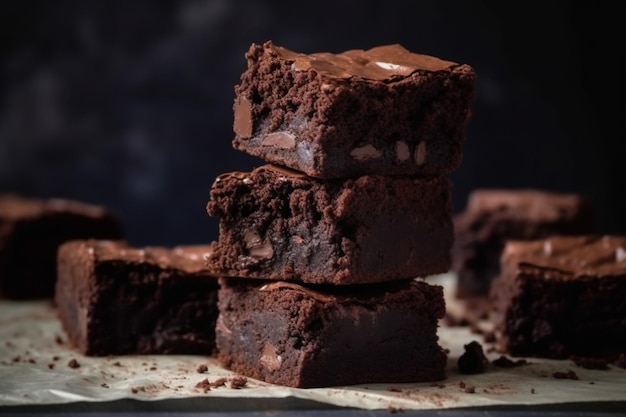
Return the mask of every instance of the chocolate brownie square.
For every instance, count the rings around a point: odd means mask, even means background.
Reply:
[[[494,317],[497,341],[501,349],[513,355],[555,358],[565,358],[572,355],[589,356],[618,355],[626,350],[626,236],[591,236],[565,237],[559,236],[535,241],[508,241],[502,256],[502,274],[494,283],[491,292],[495,313]]]
[[[219,217],[219,239],[209,260],[209,268],[219,275],[326,284],[353,284],[379,282],[448,272],[450,265],[450,252],[453,236],[451,214],[450,184],[446,178],[422,179],[407,177],[369,176],[344,180],[319,180],[298,172],[266,164],[248,173],[238,172],[223,174],[213,183],[207,208],[209,215]]]
[[[236,278],[220,278],[219,314],[216,332],[218,359],[225,368],[270,383],[301,388],[374,383],[389,383],[435,381],[445,378],[446,355],[439,346],[437,333],[438,321],[444,314],[445,306],[441,287],[414,280],[402,280],[381,284],[342,286],[308,286],[282,281],[265,281]]]
[[[120,220],[109,210],[103,207],[70,200],[28,198],[15,195],[0,195],[0,298],[23,299],[53,298],[56,275],[56,259],[58,246],[64,242],[74,239],[98,238],[107,239],[119,239],[124,236]]]
[[[210,246],[183,246],[172,249],[158,247],[132,248],[122,241],[83,240],[67,242],[59,248],[58,271],[55,299],[62,324],[72,344],[85,355],[96,356],[130,354],[199,354],[208,355],[214,352],[214,331],[217,315],[217,279],[205,270],[205,261],[210,252]]]
[[[553,235],[573,235],[593,233],[593,219],[592,206],[588,200],[578,194],[558,193],[532,189],[516,190],[490,189],[479,189],[470,194],[466,210],[454,217],[454,226],[455,240],[452,251],[453,264],[452,268],[458,276],[456,295],[461,298],[484,297],[488,295],[491,283],[499,274],[501,252],[507,240],[523,240],[536,239]]]
[[[234,116],[235,148],[273,163],[291,168],[319,178],[345,178],[371,174],[437,176],[446,174],[457,168],[461,161],[466,127],[474,94],[475,73],[471,67],[408,51],[400,45],[387,45],[365,50],[350,50],[338,54],[324,53],[302,54],[266,42],[262,45],[253,44],[246,55],[248,66],[235,90]]]

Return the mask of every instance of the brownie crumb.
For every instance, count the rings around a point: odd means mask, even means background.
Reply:
[[[492,361],[493,365],[494,365],[501,368],[512,368],[521,366],[529,364],[528,363],[528,361],[524,359],[513,360],[505,356],[501,355],[500,357]]]
[[[586,369],[603,370],[608,370],[609,368],[607,359],[600,358],[586,357],[574,356],[570,358],[574,364],[578,366]]]
[[[386,389],[390,392],[402,392],[402,389],[401,389],[397,387],[389,387]]]
[[[102,383],[100,386],[103,388],[109,388],[109,387],[106,383]]]
[[[530,394],[535,394],[536,390],[535,392],[535,388],[531,388],[530,392],[532,393]]]
[[[157,368],[156,366],[153,366],[149,368],[150,371],[154,371],[158,369]]]
[[[553,372],[552,376],[557,379],[562,379],[579,380],[579,378],[575,372],[571,370],[570,370],[566,372]]]
[[[195,388],[202,390],[205,393],[211,390],[212,385],[207,378],[206,378],[202,380],[195,385]]]
[[[52,359],[53,361],[57,361],[61,358],[58,356],[53,356]]]
[[[131,391],[133,394],[137,394],[138,393],[138,389],[133,387],[132,389],[131,387]]]
[[[21,356],[18,355],[18,356],[13,357],[11,360],[12,362],[16,363],[21,361]]]
[[[55,365],[54,363],[50,363],[49,365],[48,363],[48,367],[50,370],[54,369]]]
[[[62,338],[60,338],[62,337],[58,335],[55,337],[55,341],[58,345],[62,345],[64,342]]]
[[[392,406],[388,406],[387,409],[388,412],[393,414],[401,412],[405,411],[401,408],[396,407]]]
[[[33,358],[30,358],[29,357],[28,362],[32,364],[36,364],[36,362]]]
[[[222,377],[223,378],[219,378],[212,383],[212,387],[216,388],[218,387],[225,386],[227,379]]]
[[[208,367],[205,365],[200,365],[199,367],[198,365],[197,372],[200,373],[206,373],[208,371]]]
[[[482,346],[477,341],[472,341],[471,343],[464,345],[465,352],[459,357],[457,363],[459,371],[464,374],[475,374],[484,373],[486,370],[489,362],[484,353]]]
[[[475,386],[469,384],[464,387],[463,392],[468,393],[472,393],[472,394],[476,392]]]
[[[233,389],[240,389],[246,386],[247,382],[248,382],[246,377],[242,376],[238,376],[236,377],[231,379],[230,382],[230,388]]]
[[[463,389],[466,387],[466,383],[464,381],[460,381],[459,383],[459,387]]]
[[[590,386],[591,385],[594,385],[596,383],[593,381],[589,381]]]
[[[68,363],[67,366],[73,369],[79,368],[80,366],[79,362],[75,359],[71,359]]]
[[[122,366],[120,362],[118,361],[117,361],[113,363],[113,366],[117,366],[118,367]]]

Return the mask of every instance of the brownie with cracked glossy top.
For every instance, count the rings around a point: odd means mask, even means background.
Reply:
[[[217,315],[217,278],[208,273],[205,267],[206,258],[210,253],[210,246],[181,246],[173,249],[160,247],[134,248],[121,241],[91,240],[81,240],[64,243],[60,248],[58,255],[58,278],[55,297],[60,319],[71,343],[83,354],[93,356],[132,354],[213,354],[215,344],[215,326]]]
[[[219,176],[213,184],[207,208],[209,215],[219,217],[219,239],[209,260],[209,268],[218,275],[331,284],[359,284],[417,277],[448,272],[450,265],[450,252],[453,236],[451,213],[450,184],[447,178],[421,179],[410,177],[364,176],[357,179],[321,180],[290,170],[271,165],[265,165],[250,172],[234,172]]]
[[[56,275],[56,259],[58,246],[67,240],[92,238],[105,239],[119,239],[123,237],[123,228],[116,215],[104,207],[81,202],[62,199],[40,199],[7,194],[0,196],[0,298],[25,299],[53,298]]]
[[[500,268],[500,255],[507,240],[525,240],[536,239],[553,235],[573,235],[593,233],[593,210],[590,202],[582,196],[570,193],[559,193],[533,189],[514,190],[510,189],[480,189],[470,193],[466,210],[454,217],[455,240],[452,251],[453,264],[452,268],[458,276],[456,295],[461,298],[484,297],[488,295],[492,280],[498,276]]]
[[[402,280],[381,284],[342,286],[313,286],[281,281],[265,281],[236,278],[220,278],[219,314],[216,332],[218,359],[224,367],[245,375],[271,383],[301,388],[374,383],[390,383],[436,381],[445,378],[446,355],[438,344],[437,328],[445,310],[442,288],[422,281]]]
[[[318,178],[344,178],[371,174],[437,176],[446,174],[457,168],[461,161],[466,127],[474,94],[475,72],[469,65],[445,61],[435,57],[411,52],[399,45],[385,45],[366,50],[351,50],[336,54],[328,53],[301,54],[267,42],[262,45],[252,44],[247,54],[247,68],[235,90],[234,116],[235,148],[273,163],[285,166]]]
[[[495,335],[501,349],[517,356],[533,356],[555,358],[566,358],[570,356],[616,356],[626,351],[626,236],[559,236],[540,240],[508,242],[502,255],[502,275],[494,281],[491,291],[494,309]]]

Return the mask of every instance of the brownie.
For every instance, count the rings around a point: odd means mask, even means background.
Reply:
[[[105,239],[119,239],[123,237],[122,225],[116,215],[106,208],[75,201],[56,199],[42,199],[30,198],[14,195],[0,195],[0,298],[23,299],[52,298],[56,277],[56,259],[58,246],[62,243],[74,239],[98,238]]]
[[[301,54],[267,42],[262,45],[253,44],[247,53],[247,70],[242,74],[240,84],[235,87],[234,120],[234,148],[276,164],[286,166],[318,178],[345,178],[371,174],[437,176],[446,174],[457,168],[461,161],[466,127],[474,94],[475,73],[470,66],[410,52],[399,45],[385,45],[366,50],[351,50],[336,54],[328,53]]]
[[[437,329],[439,319],[443,317],[445,308],[442,288],[422,281],[402,280],[381,284],[342,286],[308,286],[282,281],[266,281],[235,278],[220,278],[219,303],[219,315],[216,330],[217,358],[224,367],[247,376],[275,384],[301,388],[346,385],[365,383],[390,383],[436,381],[445,378],[446,355],[438,344]]]
[[[350,284],[378,282],[416,277],[447,272],[450,266],[450,251],[453,237],[451,213],[450,183],[446,178],[420,179],[409,177],[368,176],[343,180],[320,180],[298,172],[271,165],[264,165],[248,173],[238,172],[223,174],[217,178],[212,187],[207,210],[211,216],[219,217],[219,239],[208,262],[210,269],[218,275],[284,280],[323,284]]]
[[[580,195],[568,193],[558,193],[532,189],[515,190],[493,189],[479,189],[470,194],[466,210],[454,217],[454,226],[455,240],[452,251],[453,270],[458,276],[456,295],[460,298],[487,297],[492,280],[499,275],[501,252],[507,240],[523,240],[536,239],[553,235],[576,235],[593,233],[593,218],[592,207],[589,201]]]
[[[498,344],[502,350],[516,356],[532,356],[554,358],[564,358],[572,356],[616,355],[626,350],[626,236],[559,236],[540,240],[508,242],[502,255],[502,274],[494,283],[491,293],[495,311],[494,319]]]
[[[206,257],[210,254],[210,246],[183,246],[175,248],[148,247],[141,249],[129,247],[125,242],[100,240],[81,240],[64,243],[59,249],[58,278],[55,297],[60,319],[71,343],[83,354],[93,356],[132,354],[212,354],[215,346],[215,326],[217,315],[217,279],[208,273],[205,268]]]

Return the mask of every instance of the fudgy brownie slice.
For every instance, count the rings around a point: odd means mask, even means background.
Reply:
[[[66,242],[59,248],[58,271],[55,299],[61,321],[73,345],[84,354],[92,356],[123,354],[211,354],[214,350],[214,331],[217,315],[217,279],[206,271],[205,261],[210,252],[210,246],[183,246],[172,249],[153,247],[141,249],[131,247],[120,241],[87,240]]]
[[[626,236],[582,236],[578,237],[552,237],[542,240],[508,242],[502,255],[502,274],[494,283],[491,294],[495,311],[496,337],[501,348],[513,355],[564,358],[573,355],[589,356],[618,354],[626,351]]]
[[[319,178],[345,178],[369,174],[439,176],[454,170],[461,161],[466,127],[474,94],[475,73],[471,67],[411,52],[399,45],[380,46],[369,50],[352,50],[337,54],[326,53],[300,54],[267,42],[262,45],[253,44],[246,55],[248,66],[235,90],[234,116],[235,148],[273,163],[289,167]]]
[[[448,272],[450,265],[450,249],[453,238],[449,181],[445,178],[421,179],[405,177],[368,176],[345,180],[319,180],[297,172],[266,164],[248,173],[239,172],[223,174],[213,184],[207,210],[210,215],[219,217],[219,239],[209,260],[209,267],[218,275],[333,284],[372,283]]]
[[[0,195],[0,297],[20,299],[53,298],[56,275],[56,259],[58,246],[67,240],[92,238],[111,239],[119,239],[123,237],[123,231],[119,219],[110,211],[103,207],[73,201],[58,199],[44,199],[28,198],[15,195]]]
[[[419,281],[403,280],[382,284],[343,286],[307,286],[281,281],[265,281],[236,278],[220,278],[219,315],[216,330],[216,340],[219,361],[227,368],[245,375],[271,383],[294,387],[315,387],[373,383],[389,383],[435,381],[445,378],[446,356],[438,344],[437,327],[445,309],[442,288]]]
[[[575,235],[593,233],[593,217],[591,203],[580,195],[528,189],[524,190],[481,189],[471,193],[465,211],[454,217],[455,240],[452,251],[453,264],[452,268],[458,275],[456,294],[460,298],[483,297],[488,295],[491,283],[499,274],[501,252],[507,240],[523,240],[536,239],[553,235]]]

